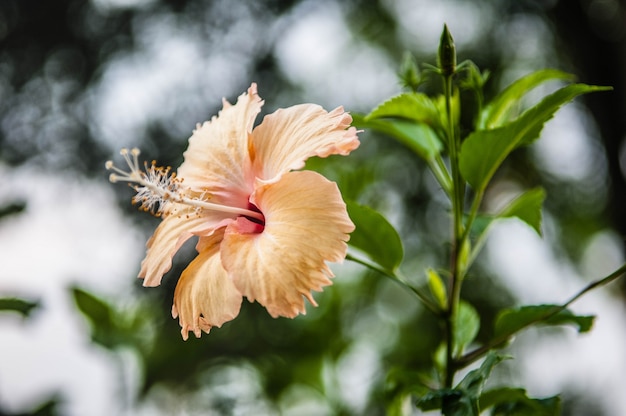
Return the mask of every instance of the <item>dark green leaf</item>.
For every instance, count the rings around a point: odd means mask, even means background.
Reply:
[[[364,128],[370,128],[393,138],[409,148],[424,159],[430,160],[436,155],[440,153],[443,147],[441,141],[433,129],[425,124],[420,124],[409,120],[395,119],[375,119],[369,120],[353,115],[354,120],[354,124]]]
[[[30,316],[30,315],[35,308],[39,307],[39,303],[16,298],[0,298],[0,311],[9,311],[16,312],[26,317]]]
[[[465,301],[461,301],[459,305],[455,328],[455,341],[454,352],[456,356],[460,356],[463,352],[466,346],[468,346],[475,338],[480,328],[480,319],[478,314],[474,307]]]
[[[80,311],[87,317],[92,328],[92,337],[93,341],[107,348],[114,348],[123,344],[134,344],[136,331],[140,326],[141,322],[130,322],[114,310],[111,306],[101,299],[79,288],[73,288],[72,293],[76,304]]]
[[[454,389],[440,389],[438,390],[434,390],[427,393],[422,396],[417,400],[416,404],[418,408],[424,411],[428,411],[432,410],[441,409],[444,402],[449,401],[455,402],[461,399],[463,393]]]
[[[348,201],[347,204],[348,214],[356,226],[355,230],[350,236],[349,244],[363,252],[373,261],[389,272],[393,272],[398,267],[402,260],[403,256],[403,247],[402,242],[397,232],[389,222],[379,213],[368,207],[360,205],[354,202]]]
[[[456,388],[466,391],[472,398],[478,400],[484,386],[484,384],[490,375],[493,368],[507,357],[498,354],[493,351],[490,351],[481,365],[478,369],[469,372]]]
[[[111,327],[112,325],[112,312],[110,306],[102,300],[83,290],[78,288],[73,288],[72,290],[75,302],[82,313],[94,324],[102,326]]]
[[[545,193],[544,189],[539,187],[529,190],[525,192],[515,199],[507,206],[503,210],[497,217],[516,217],[528,224],[541,236],[542,210],[542,205],[545,198]]]
[[[512,111],[518,104],[525,94],[542,83],[553,80],[572,80],[573,76],[562,71],[551,69],[544,69],[530,74],[518,79],[510,85],[486,105],[480,115],[478,126],[479,129],[492,129],[501,126],[510,120],[510,116]]]
[[[480,398],[480,406],[483,411],[493,407],[492,416],[557,416],[561,414],[560,409],[560,398],[557,396],[541,399],[529,398],[525,390],[520,388],[515,388],[503,387],[488,391],[482,394]]]
[[[27,205],[23,202],[14,202],[7,205],[1,206],[0,209],[0,219],[3,217],[13,215],[20,213],[24,211]]]
[[[520,146],[529,144],[538,138],[545,123],[552,118],[556,111],[564,104],[570,101],[577,96],[589,92],[606,90],[606,87],[591,86],[583,84],[572,84],[561,89],[546,97],[538,104],[527,111],[513,122],[492,130],[479,130],[471,134],[462,144],[460,158],[460,169],[463,176],[476,191],[483,191],[497,169],[511,152]]]
[[[62,414],[60,410],[64,401],[60,395],[55,394],[50,398],[44,402],[39,403],[26,411],[23,411],[19,413],[4,413],[2,407],[0,407],[0,415],[3,416],[58,416]]]
[[[584,316],[574,315],[571,311],[564,309],[559,305],[546,305],[540,305],[524,306],[512,309],[508,309],[501,311],[495,321],[494,338],[508,337],[529,326],[534,324],[551,325],[571,325],[576,326],[579,332],[586,332],[590,330],[593,324],[594,316]]]
[[[430,410],[441,409],[444,416],[478,416],[480,413],[479,398],[485,383],[491,373],[493,367],[502,361],[505,357],[490,351],[479,368],[468,373],[462,381],[453,389],[445,389],[435,390],[428,393],[419,398],[416,404],[421,410]]]

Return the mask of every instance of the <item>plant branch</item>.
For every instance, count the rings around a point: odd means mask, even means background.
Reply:
[[[444,75],[444,89],[448,127],[448,144],[453,185],[452,194],[453,216],[453,237],[451,255],[451,274],[447,313],[445,322],[446,340],[446,369],[444,379],[444,386],[448,388],[452,387],[456,367],[454,361],[455,330],[459,304],[462,280],[463,276],[459,262],[464,237],[463,223],[464,183],[460,175],[459,162],[459,155],[460,141],[455,132],[453,115],[451,105],[453,73]]]
[[[584,295],[595,288],[600,287],[612,282],[626,273],[626,263],[619,268],[607,276],[597,280],[589,284],[573,296],[566,302],[534,320],[518,330],[519,331],[535,324],[549,319],[564,310],[570,305]],[[513,334],[504,334],[492,340],[491,342],[468,353],[456,361],[459,368],[465,367],[483,356],[489,351],[508,341]]]
[[[348,254],[347,253],[346,259],[362,265],[389,278],[411,292],[418,297],[418,298],[428,310],[437,316],[440,316],[442,311],[423,293],[418,289],[412,286],[401,277],[396,274],[378,266]]]
[[[447,168],[440,155],[438,154],[433,158],[426,161],[433,174],[444,191],[452,200],[452,180],[449,173]]]

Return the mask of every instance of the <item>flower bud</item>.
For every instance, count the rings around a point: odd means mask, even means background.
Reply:
[[[456,67],[456,51],[453,39],[446,25],[444,23],[444,28],[441,36],[437,59],[439,68],[444,76],[449,76],[455,73]]]

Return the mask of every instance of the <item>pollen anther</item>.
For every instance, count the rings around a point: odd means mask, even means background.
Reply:
[[[198,215],[205,210],[220,211],[254,218],[260,221],[265,221],[261,213],[242,208],[212,203],[207,201],[210,197],[210,193],[205,191],[198,197],[189,197],[193,194],[188,188],[182,185],[182,180],[178,178],[169,166],[165,167],[157,166],[155,159],[149,164],[145,161],[142,169],[140,168],[138,157],[141,153],[138,148],[131,149],[123,148],[120,152],[131,171],[127,172],[115,166],[112,161],[106,161],[105,168],[114,172],[108,176],[111,183],[126,181],[137,193],[132,199],[133,203],[140,205],[139,209],[150,213],[158,217],[169,212],[169,206],[173,203],[187,205]]]

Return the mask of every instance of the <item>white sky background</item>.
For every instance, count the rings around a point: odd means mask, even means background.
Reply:
[[[102,180],[90,181],[25,168],[13,170],[0,166],[3,184],[0,201],[10,201],[12,196],[23,198],[29,206],[26,212],[0,224],[0,242],[3,270],[0,276],[0,292],[41,299],[44,306],[25,322],[9,314],[0,314],[0,403],[13,411],[25,410],[59,390],[64,396],[64,415],[119,415],[119,375],[114,358],[90,344],[87,328],[68,296],[67,286],[74,283],[102,295],[121,296],[129,289],[144,251],[145,239],[118,210],[103,168]],[[185,31],[179,22],[159,16],[137,23],[140,49],[110,62],[94,92],[94,133],[110,146],[113,158],[120,146],[132,146],[151,120],[165,120],[185,141],[196,123],[210,116],[201,111],[218,103],[222,96],[233,97],[242,93],[233,88],[250,82],[246,68],[249,53],[237,33],[266,31],[270,38],[253,46],[266,48],[274,42],[279,63],[289,78],[303,87],[307,100],[330,108],[340,105],[363,112],[398,91],[394,64],[387,56],[354,38],[346,26],[341,8],[332,1],[309,1],[267,30],[242,7],[239,26],[225,32],[208,54],[197,32]],[[595,329],[589,334],[535,338],[520,337],[520,344],[532,346],[516,352],[516,364],[522,372],[523,384],[537,395],[553,395],[579,381],[580,390],[615,399],[604,401],[608,415],[626,414],[626,398],[621,390],[626,383],[626,330],[623,324],[624,308],[605,288],[574,305],[574,311],[599,315]],[[623,261],[619,240],[608,231],[590,241],[585,255],[591,274],[582,277],[558,261],[545,243],[520,224],[509,222],[496,229],[486,252],[495,269],[523,302],[562,302],[598,275],[591,273],[601,265],[606,273]],[[566,180],[587,182],[599,174],[592,169],[603,156],[593,140],[594,130],[581,109],[573,105],[551,122],[535,150],[548,173]],[[465,3],[461,14],[455,2],[388,1],[404,32],[403,41],[409,49],[435,50],[444,20],[448,24],[460,48],[487,27],[477,19],[494,19],[493,13]],[[520,72],[536,69],[526,58],[542,55],[541,24],[521,18],[507,24],[520,33],[520,47],[511,52]],[[365,369],[377,366],[365,346],[347,361],[366,362]],[[99,7],[133,7],[132,0],[97,0]],[[172,109],[179,109],[176,119],[169,119]],[[428,19],[416,10],[428,10]],[[524,24],[538,30],[520,30]]]
[[[0,358],[0,402],[10,410],[27,409],[58,392],[64,396],[63,414],[104,416],[119,413],[113,397],[118,396],[119,373],[115,363],[106,351],[91,344],[88,326],[75,307],[68,289],[73,283],[103,296],[120,296],[130,288],[132,277],[143,253],[144,239],[118,209],[111,188],[103,181],[77,180],[75,176],[46,173],[20,168],[12,170],[0,165],[0,174],[5,181],[0,193],[1,201],[26,200],[27,212],[0,223],[0,243],[3,267],[0,276],[0,291],[3,296],[10,294],[28,299],[39,299],[43,305],[26,321],[13,314],[0,313]]]

